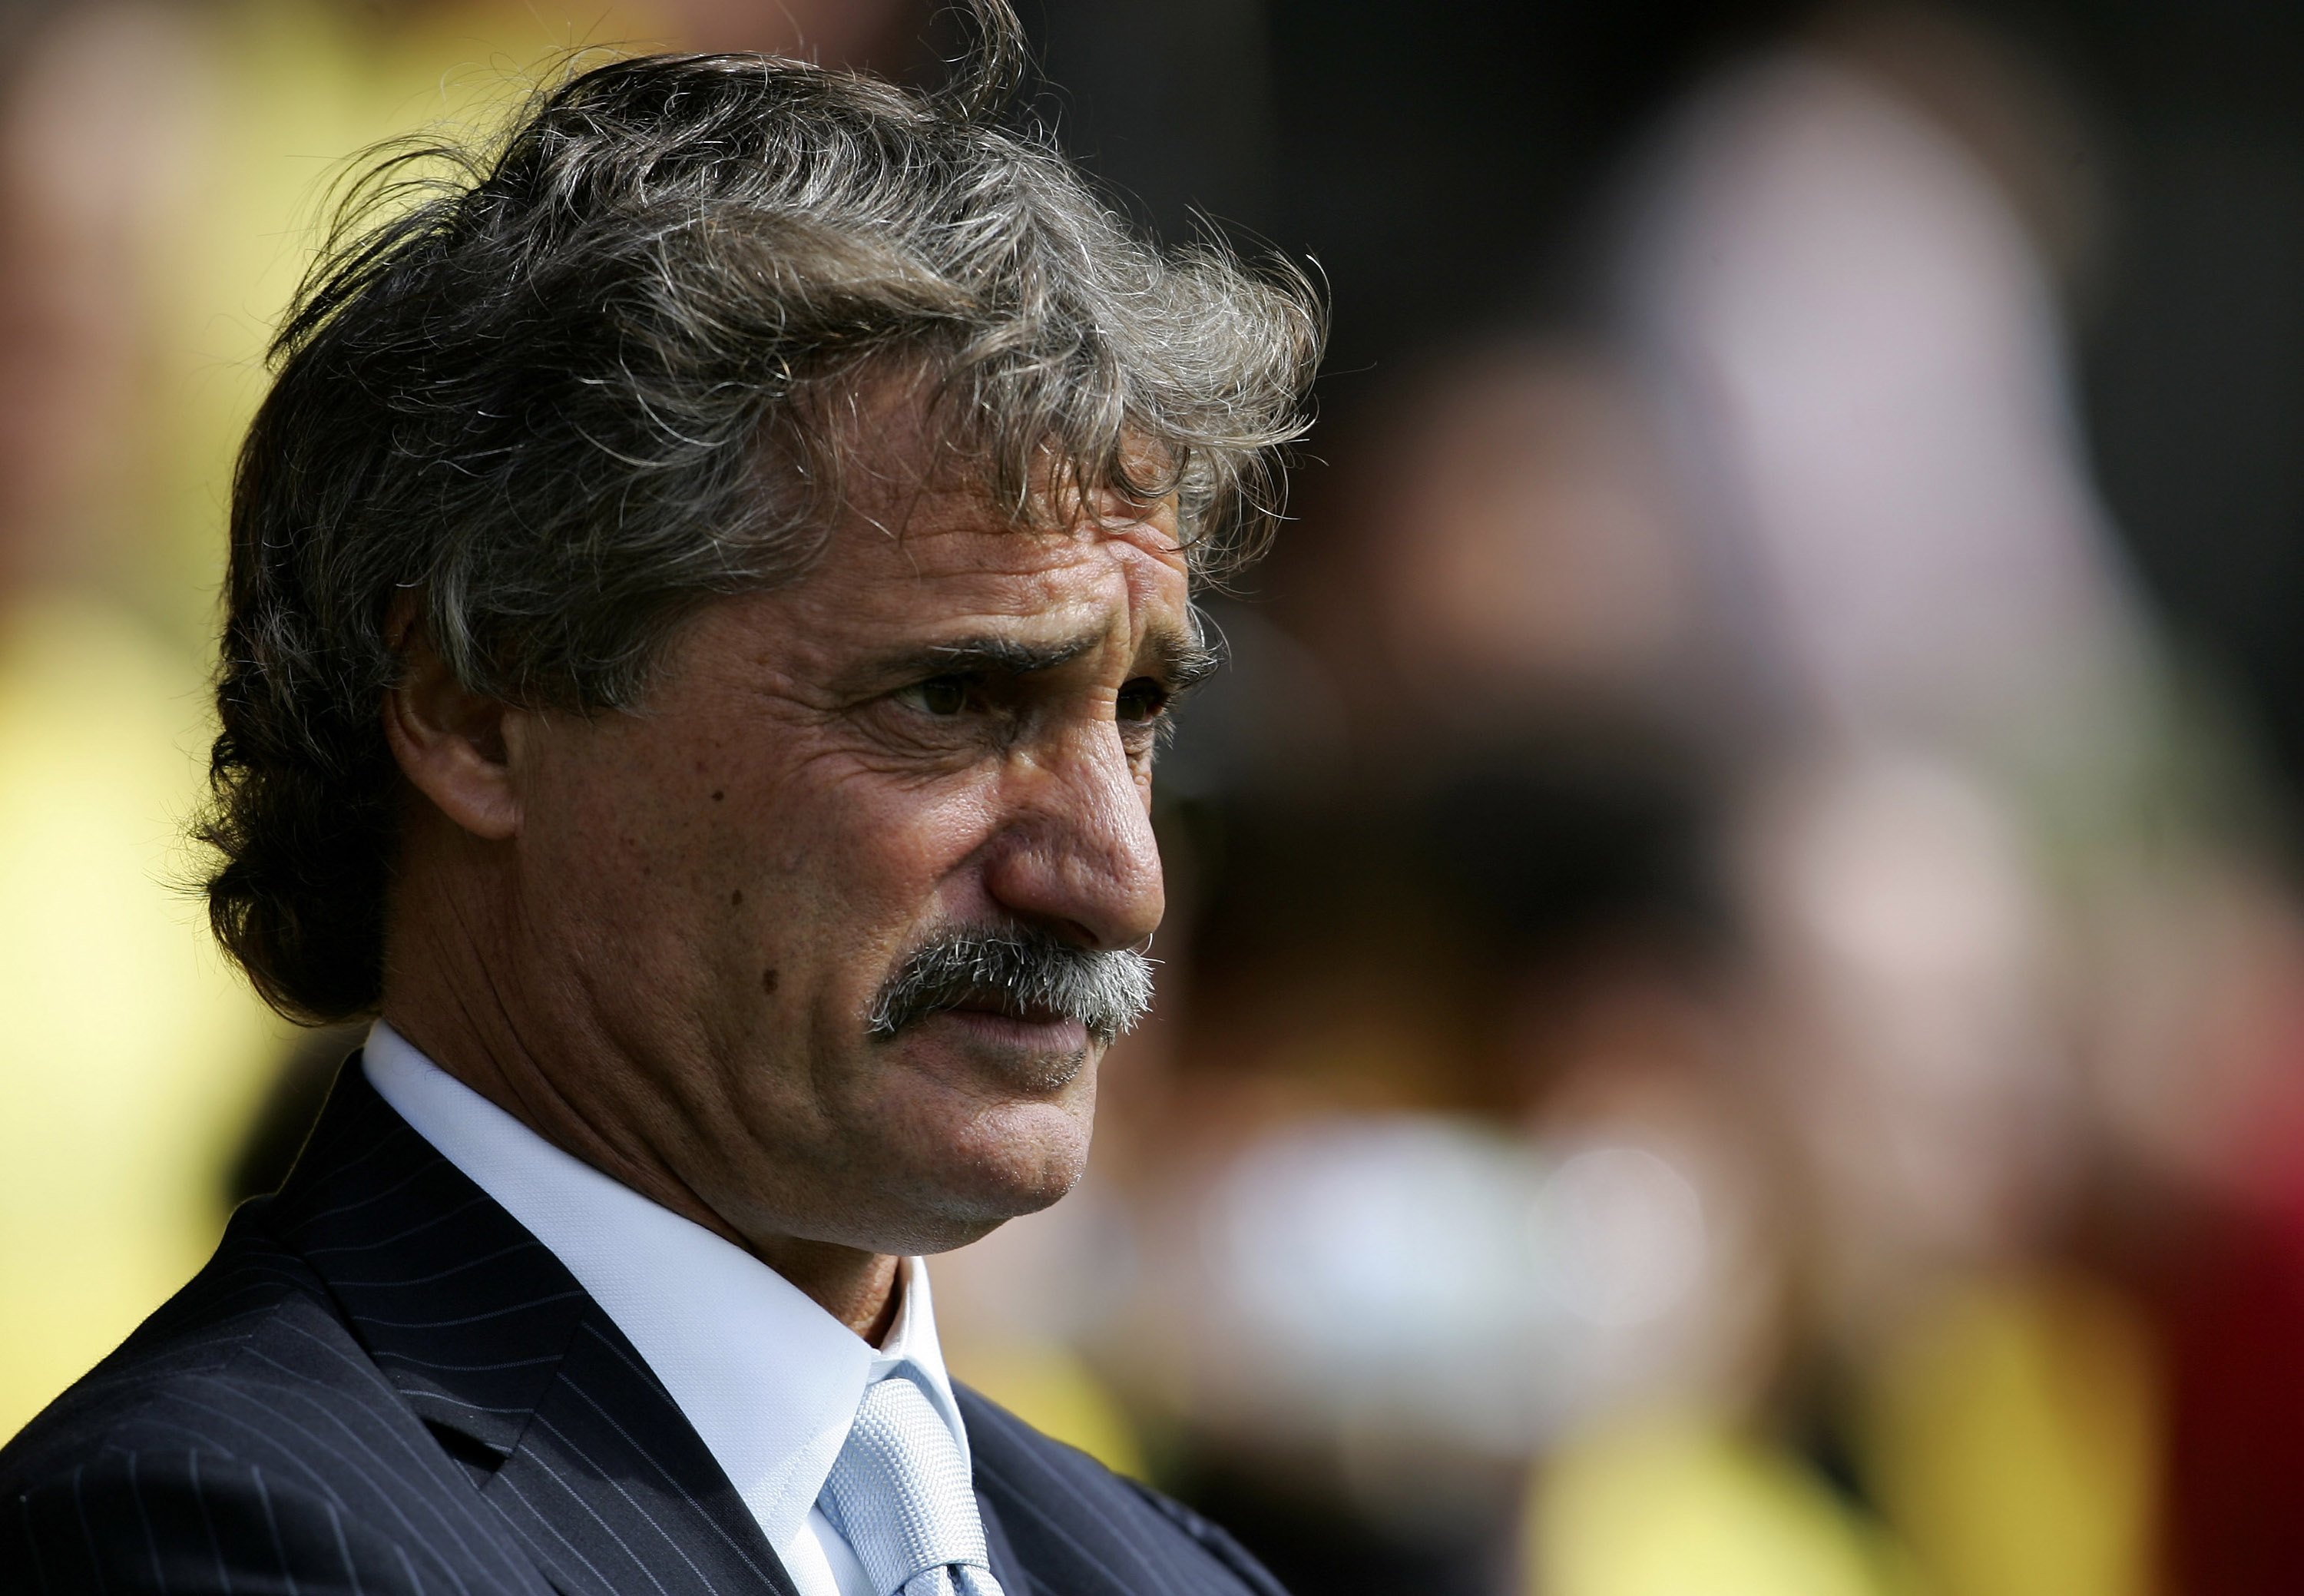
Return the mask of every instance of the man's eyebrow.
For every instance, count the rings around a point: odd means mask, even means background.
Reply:
[[[1032,642],[1014,638],[990,634],[956,638],[926,645],[880,661],[882,673],[889,675],[911,675],[1029,674],[1059,668],[1095,649],[1102,640],[1095,633],[1046,642]]]
[[[1193,635],[1178,632],[1158,632],[1147,640],[1147,653],[1157,666],[1168,692],[1180,697],[1203,683],[1219,669],[1222,657],[1217,650],[1207,646]]]
[[[887,677],[939,675],[1027,675],[1056,669],[1097,649],[1103,640],[1099,633],[1091,632],[1040,643],[993,633],[949,639],[897,653],[876,662],[874,675]],[[1160,632],[1146,639],[1143,657],[1171,692],[1180,694],[1200,683],[1218,669],[1222,657],[1190,633]]]

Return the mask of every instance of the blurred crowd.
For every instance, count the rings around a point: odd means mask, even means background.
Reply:
[[[1987,19],[1930,8],[1830,6],[1757,13],[1715,49],[1668,42],[1681,69],[1605,145],[1513,295],[1333,257],[1342,362],[1282,546],[1260,574],[1206,607],[1230,660],[1164,757],[1157,820],[1172,880],[1157,1016],[1110,1061],[1092,1174],[1072,1198],[935,1266],[954,1371],[1045,1427],[1209,1510],[1301,1592],[1488,1596],[2212,1596],[2292,1589],[2304,1553],[2304,922],[2290,865],[2291,797],[2227,687],[2174,640],[2105,497],[2076,395],[2071,327],[2118,242],[2119,196],[2072,86]],[[263,383],[261,352],[344,154],[401,129],[487,118],[550,59],[606,44],[798,50],[906,77],[935,71],[943,20],[908,0],[673,0],[647,11],[442,0],[93,0],[0,14],[0,1434],[14,1429],[191,1271],[233,1201],[275,1178],[349,1038],[294,1036],[234,983],[205,937],[179,828],[198,796],[230,451]],[[1286,97],[1258,96],[1290,8],[1193,0],[1130,32],[1141,6],[1049,4],[1038,13],[1058,131],[1156,215],[1177,193],[1216,217],[1285,216]],[[1356,335],[1350,313],[1388,294],[1473,301],[1414,337]],[[1165,145],[1116,134],[1129,89],[1191,113]]]

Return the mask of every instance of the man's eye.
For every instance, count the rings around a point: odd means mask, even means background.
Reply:
[[[1122,722],[1142,723],[1156,719],[1165,707],[1168,695],[1159,683],[1148,678],[1139,678],[1127,683],[1119,692],[1116,705],[1116,718]]]
[[[912,685],[902,691],[899,697],[928,714],[940,718],[959,716],[967,707],[970,692],[968,682],[957,676],[938,676]]]

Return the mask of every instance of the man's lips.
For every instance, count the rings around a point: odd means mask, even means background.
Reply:
[[[1079,1020],[1052,1009],[1020,1006],[990,999],[976,999],[938,1009],[928,1018],[949,1020],[988,1039],[1041,1050],[1054,1048],[1074,1052],[1086,1045],[1088,1035],[1085,1025]]]
[[[944,1012],[984,1014],[1031,1024],[1052,1024],[1063,1023],[1071,1018],[1059,1011],[1043,1006],[1022,1004],[999,995],[985,995],[962,999],[947,1006]]]

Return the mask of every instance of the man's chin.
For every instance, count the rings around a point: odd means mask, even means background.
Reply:
[[[1075,1156],[1056,1155],[1030,1163],[1013,1159],[979,1166],[946,1189],[952,1200],[949,1236],[940,1246],[919,1251],[948,1251],[978,1239],[1008,1221],[1046,1210],[1073,1191],[1085,1169],[1085,1150]]]
[[[987,1094],[933,1075],[911,1082],[903,1107],[890,1114],[890,1123],[905,1121],[903,1133],[885,1142],[891,1176],[899,1159],[906,1166],[915,1209],[932,1234],[910,1251],[941,1252],[974,1241],[1007,1220],[1045,1210],[1072,1191],[1085,1169],[1091,1138],[1095,1079],[1093,1069],[1081,1067],[1065,1087],[1053,1093],[1016,1096]]]

